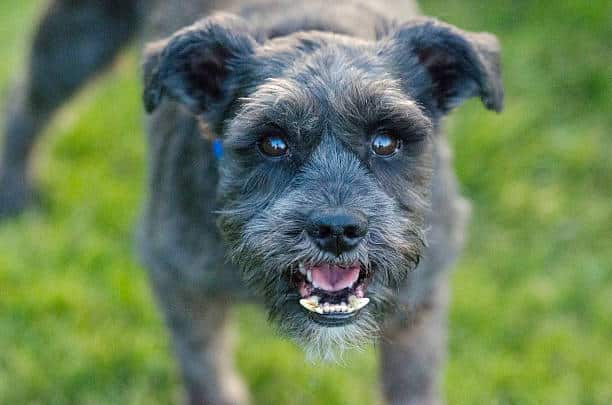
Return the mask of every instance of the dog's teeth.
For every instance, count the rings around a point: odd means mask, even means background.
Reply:
[[[303,263],[299,263],[298,269],[299,267],[299,272],[302,274],[306,274],[306,271]]]
[[[299,302],[303,307],[312,312],[318,312],[317,310],[319,307],[318,302],[319,304],[320,297],[313,295],[313,296],[306,298],[302,299],[301,298]]]
[[[302,301],[306,301],[310,304],[316,306],[317,306],[320,300],[320,297],[316,295],[313,295],[309,297],[302,300]]]
[[[348,305],[345,301],[338,304],[331,304],[328,302],[320,303],[321,297],[314,295],[299,300],[300,305],[312,312],[315,312],[319,314],[336,313],[352,313],[366,306],[370,302],[369,298],[359,298],[354,295],[350,295],[348,299]]]
[[[312,284],[312,277],[311,270],[307,270],[306,273],[307,278],[308,282],[311,282]]]
[[[309,310],[313,310],[311,309],[313,308],[310,302],[306,299],[300,299],[299,301],[300,305]]]
[[[355,310],[358,310],[366,306],[370,301],[370,299],[368,298],[358,298],[357,301],[355,308]]]
[[[364,307],[370,302],[369,298],[358,298],[354,295],[350,295],[349,298],[349,305],[352,310],[351,312],[356,311]]]

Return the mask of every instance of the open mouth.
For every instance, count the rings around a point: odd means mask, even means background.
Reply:
[[[364,295],[372,275],[358,264],[353,264],[346,266],[325,263],[314,265],[300,262],[297,269],[293,274],[293,279],[301,297],[299,303],[308,313],[314,321],[327,326],[338,326],[349,322],[371,301]]]

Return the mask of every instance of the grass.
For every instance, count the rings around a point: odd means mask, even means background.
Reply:
[[[506,111],[501,115],[485,113],[477,101],[469,101],[447,122],[455,152],[455,165],[465,193],[473,202],[473,217],[467,249],[453,276],[453,302],[450,317],[449,357],[445,375],[444,393],[450,404],[612,404],[612,187],[612,137],[612,56],[609,40],[612,36],[612,3],[603,0],[558,2],[520,1],[433,0],[422,3],[424,11],[467,29],[496,32],[503,45],[504,78],[507,91]],[[0,403],[175,403],[180,396],[178,372],[169,351],[168,340],[141,268],[133,261],[132,234],[143,194],[144,150],[135,50],[122,55],[112,73],[101,77],[60,112],[38,148],[34,171],[44,197],[42,207],[0,227]],[[377,402],[375,383],[377,364],[374,350],[348,355],[345,365],[307,365],[297,347],[275,336],[261,309],[245,305],[234,311],[240,342],[236,360],[258,404],[332,404]],[[0,4],[0,89],[7,89],[10,73],[23,67],[27,41],[42,2],[23,0],[18,5]]]

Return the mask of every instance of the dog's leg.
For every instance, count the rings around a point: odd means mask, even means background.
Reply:
[[[446,348],[446,334],[448,290],[446,280],[442,280],[431,299],[426,304],[415,310],[407,310],[399,317],[389,322],[384,331],[381,344],[381,382],[384,395],[388,404],[397,405],[425,405],[441,403],[439,392],[439,382],[442,363],[444,359]]]
[[[90,78],[110,64],[117,53],[137,29],[140,19],[140,0],[55,0],[50,5],[37,27],[30,52],[26,74],[19,85],[15,86],[6,102],[4,138],[0,167],[0,218],[18,213],[32,197],[27,174],[28,162],[35,140],[55,111]]]
[[[161,308],[164,310],[167,324],[171,331],[173,347],[178,358],[187,394],[186,403],[192,405],[239,405],[249,403],[247,391],[233,366],[232,337],[229,328],[228,310],[231,304],[225,300],[188,299],[182,294],[169,293],[168,285],[157,285]]]

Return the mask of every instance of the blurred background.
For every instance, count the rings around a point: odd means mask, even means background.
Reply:
[[[611,404],[612,396],[612,2],[605,0],[518,1],[430,0],[420,2],[424,12],[469,30],[494,32],[502,42],[507,109],[500,115],[485,112],[476,99],[465,104],[447,122],[455,152],[455,165],[465,194],[474,204],[467,248],[453,276],[448,358],[443,391],[449,404]],[[147,285],[144,271],[136,264],[132,248],[133,231],[143,196],[145,165],[137,49],[125,51],[111,72],[102,76],[61,111],[38,146],[34,172],[42,193],[41,207],[0,226],[0,404],[39,403],[170,403],[180,398],[179,379],[164,328]],[[377,402],[375,350],[348,354],[344,365],[305,365],[302,353],[290,343],[276,336],[259,307],[243,306],[235,310],[238,339],[237,362],[258,404],[373,404]],[[4,104],[11,75],[23,68],[30,34],[45,2],[40,0],[0,1],[0,90]]]

